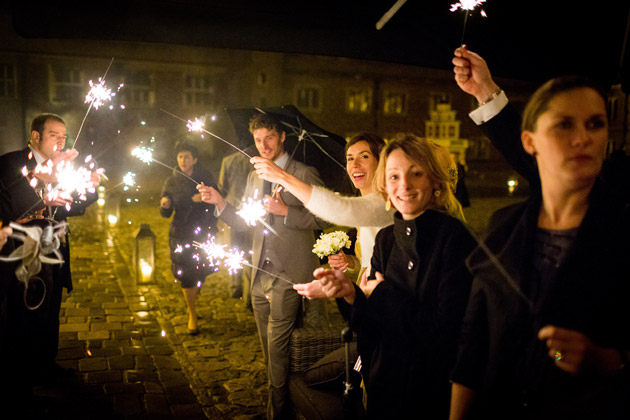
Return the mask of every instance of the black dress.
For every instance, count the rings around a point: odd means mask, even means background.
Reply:
[[[377,235],[372,261],[372,277],[376,271],[383,273],[385,281],[378,285],[367,299],[357,286],[355,305],[349,306],[341,298],[338,303],[342,312],[358,335],[358,346],[362,361],[362,374],[366,385],[368,418],[377,419],[403,419],[410,418],[447,419],[450,396],[449,373],[455,358],[458,335],[471,285],[471,278],[465,266],[465,259],[476,243],[461,222],[440,212],[429,210],[414,220],[406,221],[397,212],[393,225],[382,229]]]
[[[198,193],[195,183],[175,170],[165,181],[161,197],[168,197],[171,201],[170,209],[160,208],[160,212],[163,217],[169,217],[175,212],[169,231],[169,245],[171,253],[172,271],[175,278],[180,281],[182,288],[189,288],[197,286],[199,282],[203,282],[206,276],[219,268],[210,266],[205,258],[204,253],[193,246],[193,241],[204,242],[208,240],[210,235],[217,235],[217,219],[214,215],[215,206],[200,202],[193,202],[192,197]],[[208,172],[195,164],[191,178],[217,189],[214,177]]]

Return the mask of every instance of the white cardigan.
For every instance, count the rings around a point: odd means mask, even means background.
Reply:
[[[360,228],[359,240],[361,252],[361,266],[369,269],[376,235],[380,229],[393,223],[394,207],[388,211],[385,208],[385,201],[380,193],[374,192],[365,196],[355,197],[343,196],[321,187],[313,186],[311,197],[305,206],[309,211],[318,217],[331,223],[343,226]]]

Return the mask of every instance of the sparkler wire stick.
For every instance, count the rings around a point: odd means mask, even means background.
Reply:
[[[187,178],[193,182],[197,185],[201,183],[197,181],[184,173],[180,170],[172,166],[170,166],[158,160],[153,157],[153,151],[151,148],[141,147],[137,147],[132,150],[131,155],[136,157],[145,163],[149,164],[153,162],[157,163],[178,173]]]
[[[228,145],[232,147],[248,158],[251,159],[252,157],[243,150],[239,148],[230,142],[211,132],[202,128],[198,128],[197,131],[201,131],[210,135],[222,141]],[[189,123],[189,121],[182,118],[166,110],[161,108],[160,110],[173,117],[182,121],[186,123]]]
[[[90,104],[83,119],[81,123],[74,142],[73,146],[76,150],[76,145],[77,143],[84,124],[89,113],[94,103],[94,98],[90,103]],[[114,60],[113,56],[102,78],[104,81],[110,68]]]
[[[381,30],[384,26],[393,16],[406,2],[408,0],[398,0],[379,20],[376,24],[376,28],[377,30]]]
[[[469,10],[465,10],[465,15],[463,25],[462,34],[460,44],[461,45],[459,46],[464,45],[464,38],[466,27],[467,20],[470,12]]]

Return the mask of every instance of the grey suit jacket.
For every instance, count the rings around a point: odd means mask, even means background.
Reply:
[[[263,263],[263,246],[268,257],[276,270],[286,272],[286,279],[296,283],[303,283],[311,281],[313,271],[319,264],[319,260],[312,250],[316,239],[314,230],[327,228],[329,224],[317,218],[306,209],[298,198],[283,190],[278,193],[282,199],[289,207],[287,217],[273,216],[268,224],[276,231],[277,235],[271,232],[264,234],[265,227],[259,222],[255,227],[250,226],[236,213],[237,209],[228,203],[219,217],[234,229],[238,231],[253,229],[252,262],[252,279],[255,279],[258,269]],[[308,184],[321,186],[323,184],[316,169],[298,161],[290,160],[287,166],[286,171]],[[263,182],[253,170],[249,175],[244,198],[252,197],[257,189],[259,198],[263,190]]]

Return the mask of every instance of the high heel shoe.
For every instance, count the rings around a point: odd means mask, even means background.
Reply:
[[[188,328],[188,334],[192,336],[195,336],[199,334],[199,329],[198,327],[193,329]]]

